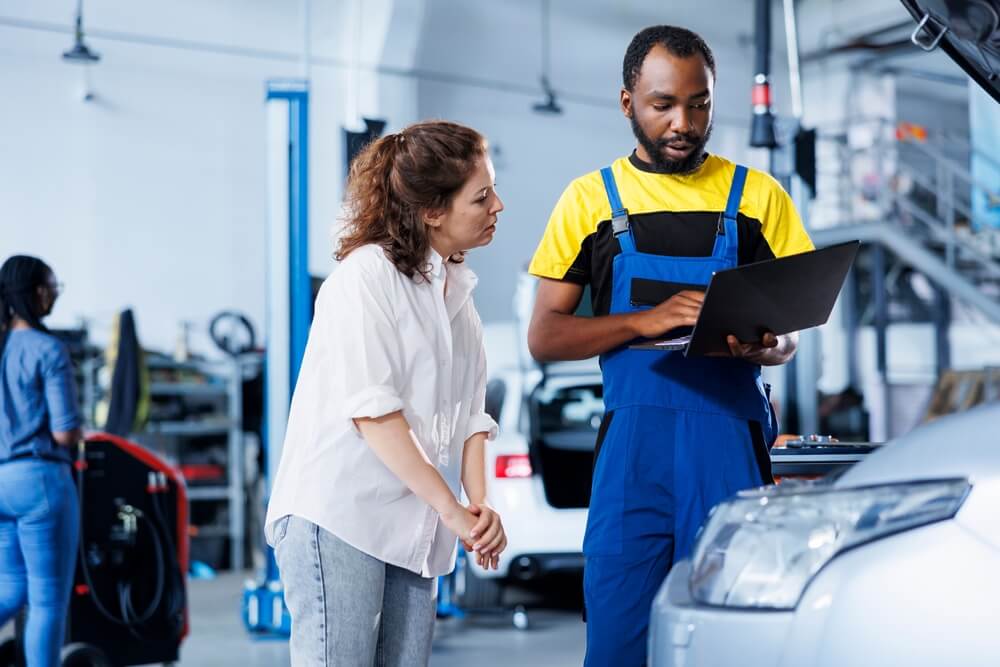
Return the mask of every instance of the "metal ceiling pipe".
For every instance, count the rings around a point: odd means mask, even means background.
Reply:
[[[786,43],[791,92],[792,115],[796,120],[801,121],[803,114],[803,99],[800,70],[800,59],[798,41],[798,29],[795,11],[795,0],[783,0],[783,9],[785,25]]]
[[[774,128],[774,119],[771,109],[771,93],[769,80],[771,37],[771,0],[755,0],[755,74],[751,98],[753,112],[750,143],[751,147],[772,149],[777,147]]]

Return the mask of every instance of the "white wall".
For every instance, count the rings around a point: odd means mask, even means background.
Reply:
[[[84,103],[78,94],[82,68],[60,62],[59,55],[70,43],[66,35],[0,27],[0,75],[7,99],[0,109],[0,218],[3,229],[0,254],[29,253],[42,256],[68,286],[51,322],[66,325],[81,317],[93,318],[97,327],[105,327],[116,310],[134,306],[141,340],[157,347],[171,348],[179,319],[203,324],[220,308],[246,310],[259,325],[263,311],[264,203],[263,77],[267,74],[291,73],[287,65],[272,66],[223,55],[197,55],[136,45],[93,41],[105,61],[92,71],[96,101]]]
[[[141,338],[148,347],[171,350],[180,320],[193,321],[195,349],[212,352],[203,332],[211,315],[226,307],[241,310],[262,326],[265,286],[265,212],[264,85],[269,78],[302,76],[303,28],[300,3],[238,0],[119,3],[111,0],[85,2],[88,42],[103,58],[91,69],[94,102],[81,101],[84,68],[62,62],[59,56],[71,43],[72,4],[58,0],[10,0],[0,7],[0,82],[8,98],[0,108],[0,253],[28,252],[48,259],[68,288],[51,321],[58,326],[89,318],[101,340],[114,312],[129,305],[135,309]],[[498,181],[508,206],[495,244],[470,259],[484,277],[478,298],[486,320],[509,319],[514,273],[528,260],[554,201],[570,179],[628,152],[635,141],[617,107],[622,54],[633,33],[649,24],[668,20],[703,31],[720,60],[714,150],[762,167],[767,156],[746,150],[752,51],[745,38],[751,31],[751,3],[741,0],[713,0],[714,13],[679,5],[665,15],[658,3],[553,3],[552,82],[564,96],[565,115],[545,118],[528,110],[537,99],[540,41],[537,2],[469,3],[458,0],[313,2],[309,30],[311,97],[310,269],[320,276],[332,269],[330,231],[339,212],[343,186],[341,125],[355,126],[360,115],[386,118],[390,131],[424,117],[446,117],[479,127],[498,149]],[[783,81],[780,31],[776,26],[775,81]],[[487,87],[440,79],[454,74],[483,80]],[[788,96],[779,83],[774,93],[780,108]],[[523,92],[496,90],[507,82]]]
[[[211,314],[228,307],[243,310],[260,326],[264,307],[265,216],[264,85],[269,78],[300,76],[304,40],[299,3],[262,0],[179,0],[173,4],[87,0],[89,44],[102,54],[102,62],[91,69],[96,100],[81,102],[82,68],[61,62],[59,55],[71,44],[71,4],[60,0],[9,0],[0,7],[0,85],[7,95],[0,114],[0,254],[30,252],[48,259],[69,287],[52,320],[58,326],[91,317],[101,339],[114,311],[130,305],[136,308],[140,333],[147,346],[170,350],[180,319],[196,322],[196,347],[211,351],[202,333]],[[714,151],[762,168],[767,154],[747,149],[752,68],[752,3],[747,0],[708,0],[702,4],[643,2],[552,2],[552,79],[566,113],[556,117],[537,115],[529,107],[539,99],[540,38],[537,1],[492,3],[457,0],[355,0],[333,3],[313,0],[311,12],[311,196],[310,269],[321,276],[332,268],[330,230],[338,214],[343,186],[341,126],[365,115],[386,118],[391,131],[423,117],[445,117],[478,127],[492,140],[501,193],[507,205],[495,243],[471,255],[470,262],[482,278],[477,300],[487,322],[510,319],[515,275],[530,258],[555,199],[571,179],[627,153],[635,143],[617,105],[623,51],[636,30],[656,22],[680,23],[704,34],[719,60]],[[849,33],[850,23],[899,18],[903,9],[893,0],[807,1],[800,4],[804,51]],[[807,121],[836,120],[845,105],[836,65],[806,66]],[[775,3],[772,70],[777,111],[788,113],[788,90],[780,10]]]
[[[80,99],[85,68],[63,62],[59,55],[71,45],[72,2],[12,0],[0,6],[0,84],[6,96],[0,112],[0,256],[26,252],[44,257],[68,287],[50,322],[54,326],[74,325],[81,317],[92,321],[95,339],[104,339],[113,314],[128,305],[135,309],[140,338],[147,347],[171,350],[181,319],[195,323],[193,345],[198,352],[214,352],[204,333],[211,315],[222,309],[244,310],[261,332],[264,312],[266,219],[265,83],[269,78],[300,77],[303,28],[298,3],[232,0],[124,3],[100,0],[85,2],[88,42],[103,58],[90,69],[94,101]],[[349,19],[360,3],[312,3],[311,192],[310,271],[324,276],[332,267],[330,229],[339,210],[343,180],[341,128],[349,114],[385,114],[405,122],[415,119],[411,81],[383,83],[382,77],[351,77],[348,63],[376,64],[388,38],[411,27],[392,25],[392,2],[368,2],[362,27]],[[410,1],[406,11],[419,19],[423,4]]]
[[[605,16],[553,14],[551,80],[565,113],[555,116],[534,113],[530,107],[543,99],[538,86],[541,53],[537,3],[470,3],[459,0],[439,0],[428,4],[418,67],[430,71],[496,81],[493,87],[424,81],[419,88],[419,116],[447,118],[472,125],[487,135],[495,152],[498,190],[506,205],[493,244],[470,253],[469,262],[481,277],[475,299],[485,321],[509,320],[516,276],[527,264],[539,240],[553,205],[569,181],[631,152],[636,143],[628,123],[618,108],[623,53],[634,34],[651,23],[670,21],[701,31],[716,55],[719,82],[716,89],[715,124],[711,150],[759,168],[767,167],[767,152],[748,149],[753,56],[751,44],[734,40],[735,30],[723,33],[709,13],[682,6],[671,14],[635,15],[608,9]],[[706,2],[709,7],[728,10],[727,21],[752,33],[752,2]],[[776,82],[786,81],[782,44],[775,44],[772,66]],[[780,111],[788,102],[787,86],[778,83],[774,94]],[[450,24],[464,26],[461,30],[434,28]]]

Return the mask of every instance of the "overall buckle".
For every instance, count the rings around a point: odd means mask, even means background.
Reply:
[[[725,223],[724,225],[725,217],[725,212],[720,212],[717,222],[717,227],[716,234],[719,236],[725,236]]]
[[[629,225],[628,210],[623,208],[619,211],[613,212],[612,219],[612,228],[614,236],[618,236],[628,231]]]

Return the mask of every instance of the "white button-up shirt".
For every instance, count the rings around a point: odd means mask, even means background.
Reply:
[[[431,281],[409,279],[395,268],[379,246],[367,245],[353,251],[321,286],[316,302],[315,313],[291,405],[283,449],[268,508],[265,535],[273,545],[275,522],[288,514],[307,519],[360,550],[383,561],[429,577],[445,574],[454,567],[456,536],[443,525],[438,514],[387,468],[361,437],[352,420],[356,418],[377,417],[401,410],[427,457],[459,498],[463,444],[470,436],[483,431],[495,438],[497,425],[484,411],[486,368],[481,322],[470,295],[478,279],[466,265],[445,262],[433,250],[428,257]]]

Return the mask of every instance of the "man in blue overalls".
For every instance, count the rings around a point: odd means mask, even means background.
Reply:
[[[681,353],[629,348],[636,339],[657,337],[693,325],[701,308],[704,287],[715,270],[813,249],[789,197],[771,177],[704,151],[712,126],[715,62],[709,47],[694,32],[670,26],[655,26],[637,33],[625,54],[620,108],[631,123],[638,144],[632,154],[571,182],[557,203],[528,271],[541,278],[528,338],[532,354],[541,361],[571,360],[601,355],[606,413],[598,438],[590,509],[584,547],[586,562],[584,585],[587,622],[587,665],[641,666],[646,657],[646,636],[652,598],[674,561],[689,555],[697,531],[712,506],[737,491],[771,481],[767,448],[774,438],[776,426],[760,375],[760,366],[786,363],[795,352],[795,337],[767,335],[760,344],[745,344],[730,336],[731,356],[687,358]],[[585,288],[589,287],[594,317],[574,316]]]

